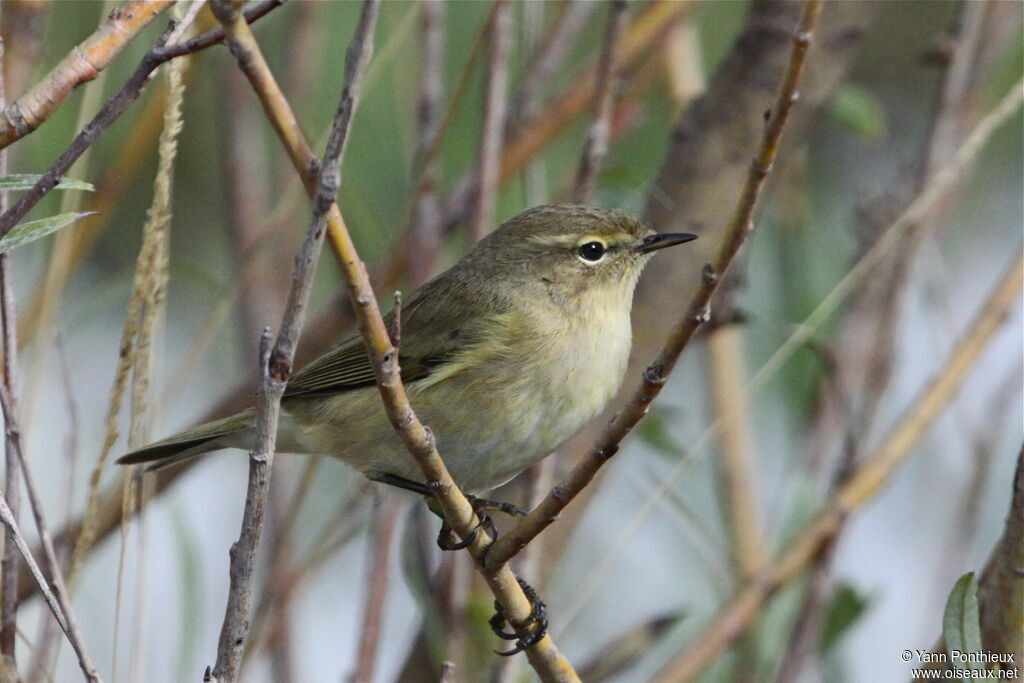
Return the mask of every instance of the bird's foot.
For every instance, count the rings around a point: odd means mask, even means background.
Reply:
[[[478,515],[487,510],[498,511],[511,516],[527,516],[529,511],[509,503],[480,498],[467,494],[467,498],[474,508]]]
[[[482,528],[493,539],[498,536],[492,519],[488,515],[477,512],[479,522],[464,539],[460,540],[458,538],[442,515],[442,524],[436,541],[439,549],[447,551],[461,550],[473,544]]]
[[[467,498],[480,521],[465,539],[459,540],[445,520],[442,513],[438,513],[442,520],[442,525],[437,538],[437,544],[443,550],[458,550],[466,548],[475,541],[481,529],[485,530],[492,540],[497,538],[498,534],[495,524],[487,511],[494,510],[513,516],[525,516],[528,512],[512,504],[488,500],[467,494]]]
[[[503,628],[506,624],[511,625],[504,608],[498,601],[494,603],[496,613],[489,621],[492,630],[499,638],[516,641],[514,647],[505,651],[495,651],[500,656],[512,656],[539,642],[547,634],[548,622],[545,604],[538,596],[535,590],[521,578],[517,577],[517,581],[524,592],[531,605],[531,612],[524,625],[511,631],[507,631]]]

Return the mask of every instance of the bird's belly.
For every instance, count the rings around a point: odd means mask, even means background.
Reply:
[[[529,360],[518,359],[489,363],[432,384],[414,383],[408,387],[410,400],[421,421],[433,430],[439,451],[455,481],[469,492],[486,491],[504,483],[560,446],[600,413],[620,384],[629,349],[628,333],[625,338],[589,335],[589,343],[602,345],[598,350],[575,344],[578,354],[555,357],[539,346]],[[366,388],[327,398],[290,401],[285,410],[302,435],[294,450],[335,456],[365,474],[388,473],[421,482],[423,478],[418,465],[403,446],[386,418],[376,389]]]

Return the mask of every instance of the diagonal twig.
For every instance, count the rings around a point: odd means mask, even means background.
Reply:
[[[219,641],[217,659],[212,672],[208,668],[206,680],[236,681],[249,625],[256,551],[262,530],[275,448],[280,402],[290,375],[300,332],[305,316],[317,263],[324,239],[328,217],[341,181],[341,160],[346,144],[352,118],[371,53],[379,0],[366,0],[356,31],[346,53],[344,84],[324,156],[324,164],[317,186],[307,235],[296,259],[291,288],[279,332],[271,350],[269,329],[262,334],[260,355],[261,379],[257,404],[257,441],[250,458],[248,489],[239,540],[231,547],[229,594]],[[226,30],[238,25],[240,3],[217,0],[211,6]]]
[[[33,132],[54,113],[76,87],[95,78],[156,16],[174,4],[178,0],[132,0],[123,6],[113,11],[87,39],[74,48],[36,85],[8,106],[4,107],[0,121],[0,150]]]
[[[12,206],[0,216],[0,236],[6,235],[46,194],[54,188],[61,177],[67,173],[71,166],[128,108],[139,96],[155,70],[166,61],[205,49],[220,42],[224,37],[224,29],[217,29],[180,43],[171,42],[181,25],[172,23],[153,49],[147,52],[134,72],[122,86],[104,105],[93,119],[87,124],[38,182]],[[248,22],[255,21],[282,4],[283,0],[267,0],[245,11],[244,16]]]
[[[874,451],[839,490],[825,508],[786,549],[779,557],[745,585],[692,642],[691,646],[684,650],[665,667],[658,683],[677,683],[692,679],[738,636],[744,632],[767,599],[806,567],[841,527],[847,516],[871,498],[909,454],[914,446],[955,394],[975,362],[1018,301],[1024,275],[1024,257],[1019,256],[983,305],[940,373],[914,402]]]
[[[81,669],[87,680],[97,683],[101,680],[85,647],[83,638],[77,624],[71,603],[38,495],[21,446],[20,432],[13,411],[13,400],[4,384],[0,382],[0,407],[4,414],[7,444],[13,450],[20,467],[32,512],[53,586],[52,590],[40,571],[17,526],[4,499],[0,495],[0,514],[8,527],[9,537],[15,541],[53,614],[76,654]]]
[[[584,144],[573,193],[573,202],[580,204],[586,203],[593,191],[599,169],[608,150],[614,97],[618,77],[617,70],[618,54],[620,50],[620,38],[625,23],[627,0],[610,0],[607,22],[597,72],[597,86],[595,90],[595,116]]]
[[[489,49],[490,53],[484,98],[483,119],[478,163],[476,171],[477,187],[473,202],[469,224],[469,238],[471,243],[478,241],[486,235],[493,223],[497,191],[500,183],[499,172],[507,113],[507,93],[511,29],[511,8],[508,0],[495,0],[496,8],[489,34]]]
[[[622,440],[646,413],[649,405],[660,392],[682,351],[693,337],[700,325],[708,320],[710,300],[727,269],[753,227],[751,219],[761,189],[774,161],[789,112],[798,98],[797,86],[803,69],[812,31],[822,5],[822,0],[807,0],[793,42],[790,58],[758,152],[751,165],[746,182],[714,263],[705,266],[702,284],[688,305],[686,315],[675,327],[656,358],[643,372],[643,381],[623,410],[619,411],[599,437],[595,446],[573,469],[565,480],[554,488],[548,496],[509,532],[498,539],[488,554],[487,566],[493,569],[503,565],[555,520],[568,503],[592,480],[599,470],[617,451]]]

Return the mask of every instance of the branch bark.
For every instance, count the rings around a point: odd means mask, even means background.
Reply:
[[[178,0],[132,0],[114,11],[87,39],[75,47],[36,85],[4,109],[0,122],[0,150],[33,132],[54,113],[76,87],[95,78],[155,17],[174,4]]]
[[[560,484],[512,530],[497,540],[488,554],[488,566],[494,568],[503,565],[556,519],[561,511],[596,475],[598,471],[617,451],[622,440],[646,413],[650,404],[659,394],[681,353],[693,337],[700,325],[708,320],[711,297],[742,244],[753,228],[752,217],[761,189],[775,159],[780,139],[791,109],[799,97],[797,87],[811,38],[811,33],[822,6],[821,0],[807,0],[792,43],[789,62],[780,85],[772,113],[764,132],[760,147],[749,169],[746,181],[714,263],[705,266],[702,284],[691,300],[684,318],[676,324],[655,360],[644,370],[642,382],[624,408],[612,419],[586,457],[577,464],[566,479]]]
[[[273,461],[281,399],[290,376],[300,332],[304,321],[317,263],[325,236],[328,218],[341,181],[341,163],[354,111],[371,54],[379,0],[366,0],[356,31],[346,53],[344,83],[337,111],[334,117],[314,200],[307,236],[296,258],[291,288],[280,328],[272,350],[268,330],[261,339],[261,380],[257,405],[257,442],[250,458],[248,489],[239,540],[231,547],[230,585],[227,604],[219,641],[216,665],[206,679],[220,682],[237,680],[249,625],[256,552],[262,530]],[[240,13],[241,1],[215,0],[212,8],[228,34],[235,28],[246,27]]]
[[[693,679],[748,627],[767,599],[801,572],[817,557],[824,544],[831,540],[849,515],[873,497],[892,473],[904,460],[955,394],[975,362],[1018,301],[1024,275],[1024,258],[1019,256],[982,307],[939,374],[913,403],[876,449],[837,492],[825,508],[786,549],[780,556],[740,590],[688,647],[664,667],[656,683],[677,683]]]

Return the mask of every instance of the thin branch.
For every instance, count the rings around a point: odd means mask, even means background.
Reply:
[[[539,48],[531,58],[523,73],[528,75],[522,81],[516,94],[510,99],[509,112],[509,132],[518,131],[520,122],[533,116],[543,93],[559,66],[563,65],[572,48],[576,43],[576,37],[585,26],[591,12],[598,7],[599,3],[588,0],[564,0],[557,16],[553,20]]]
[[[378,0],[366,0],[357,28],[346,53],[344,83],[340,100],[333,122],[315,195],[307,235],[296,259],[289,296],[276,340],[271,350],[269,331],[265,331],[261,340],[261,380],[257,405],[257,441],[250,458],[248,489],[239,540],[231,547],[230,587],[218,648],[217,660],[209,680],[232,681],[237,679],[249,625],[256,552],[262,529],[275,449],[280,402],[290,375],[300,332],[303,324],[319,255],[322,247],[331,209],[337,210],[334,200],[341,182],[341,161],[355,108],[372,51],[374,30],[379,7]],[[248,28],[240,17],[240,3],[229,4],[224,0],[215,0],[211,8],[233,39]],[[235,52],[241,64],[244,56]],[[343,237],[348,233],[342,227]]]
[[[0,651],[7,674],[16,682],[19,677],[16,657],[17,605],[17,589],[19,573],[18,549],[12,543],[4,543],[2,559],[0,559]],[[17,374],[17,351],[16,318],[11,273],[10,253],[2,253],[0,257],[0,322],[2,326],[3,356],[3,375],[0,379],[11,397],[12,411],[14,407],[15,385]],[[5,445],[4,468],[4,493],[14,519],[18,520],[20,491],[19,470],[12,443],[8,439]],[[5,47],[0,36],[0,110],[6,107],[6,82],[4,77],[5,57]],[[0,176],[6,176],[8,171],[8,160],[6,151],[0,149]],[[7,209],[9,194],[5,191],[0,193],[0,214]]]
[[[0,237],[7,234],[46,194],[54,188],[61,177],[67,173],[71,166],[128,108],[139,96],[155,70],[166,61],[205,49],[220,42],[224,37],[223,29],[216,29],[179,44],[170,42],[181,25],[172,23],[153,49],[147,52],[134,72],[119,90],[104,105],[96,116],[82,130],[38,182],[11,207],[0,216]],[[251,23],[282,4],[284,0],[266,0],[244,12],[246,21]]]
[[[691,639],[692,644],[664,667],[657,683],[677,683],[693,679],[737,637],[744,632],[767,599],[801,572],[816,558],[825,543],[833,539],[847,517],[875,494],[907,456],[953,397],[977,359],[1018,301],[1024,275],[1024,257],[1019,256],[981,308],[940,373],[913,403],[876,449],[855,472],[825,507],[776,560],[766,567],[739,591],[700,634]]]
[[[414,169],[418,176],[413,201],[406,253],[407,273],[413,289],[427,281],[432,274],[441,243],[441,219],[437,186],[439,170],[436,154],[431,151],[436,150],[441,130],[441,103],[444,91],[444,36],[445,2],[424,2],[421,8],[422,55],[419,98],[417,110],[418,135],[417,148],[414,155]]]
[[[53,592],[41,573],[21,535],[13,518],[3,520],[8,527],[10,537],[14,539],[53,614],[71,644],[86,679],[95,683],[102,682],[85,647],[82,635],[77,625],[74,612],[44,515],[41,503],[22,449],[20,434],[13,410],[13,401],[5,385],[0,382],[0,407],[3,411],[5,420],[7,443],[14,452],[21,471],[44,554],[44,558],[52,581]],[[10,510],[0,496],[0,514],[9,514]]]
[[[174,4],[178,0],[131,0],[122,7],[113,11],[88,38],[73,49],[36,85],[4,109],[0,121],[0,149],[24,137],[36,129],[53,114],[76,87],[95,78],[156,16]]]
[[[452,528],[463,538],[469,538],[480,523],[468,501],[455,485],[435,448],[429,431],[415,418],[401,383],[396,354],[376,303],[365,266],[359,257],[341,220],[336,242],[349,296],[357,315],[360,331],[366,343],[388,414],[404,443],[420,464]],[[339,153],[337,131],[345,127],[351,114],[351,101],[347,84],[328,146],[329,151],[314,203],[314,215],[331,210],[337,213],[330,182],[338,183],[337,158],[331,155]],[[495,596],[505,608],[513,625],[524,626],[530,622],[532,606],[508,567],[484,576]],[[531,662],[545,680],[576,680],[571,667],[558,653],[549,637],[545,637],[526,650]],[[239,609],[229,607],[222,636],[218,667],[212,674],[222,681],[229,657],[241,659],[239,636],[244,634],[244,620],[239,618]],[[291,356],[275,354],[263,384],[278,383],[282,390],[291,368]],[[252,582],[240,571],[232,572],[234,603],[240,604],[246,600],[244,582]],[[248,495],[244,528],[248,532],[261,513],[256,496]],[[469,548],[479,564],[489,539],[486,533],[478,533]],[[346,75],[356,71],[357,53],[351,51],[362,42],[354,39],[346,63]],[[220,2],[214,5],[232,40],[231,31],[236,24],[221,12],[226,9]],[[250,491],[266,487],[266,474],[255,476],[250,474]],[[359,35],[365,30],[364,21],[369,13],[375,15],[376,3],[366,2],[360,24]],[[293,333],[288,335],[283,346],[294,346]],[[288,332],[288,323],[282,325],[282,336]],[[255,469],[256,457],[251,459],[251,472]],[[289,315],[293,308],[291,303],[285,311]],[[244,57],[254,57],[259,53],[251,52]]]
[[[614,97],[618,77],[617,68],[618,54],[620,50],[620,40],[626,17],[627,0],[610,0],[606,27],[597,70],[597,86],[594,97],[595,103],[595,117],[584,144],[573,194],[573,202],[584,205],[591,196],[603,160],[607,153],[611,127]]]
[[[1024,100],[1024,78],[1015,84],[998,104],[978,123],[954,156],[896,221],[883,231],[876,242],[835,286],[751,378],[746,387],[748,398],[759,393],[794,353],[806,345],[842,303],[874,273],[874,269],[884,258],[903,232],[929,212],[945,194],[947,189],[961,177],[996,131],[1019,111]],[[633,517],[622,526],[622,532],[592,569],[590,577],[578,588],[574,606],[566,612],[577,613],[582,603],[595,589],[599,577],[608,570],[614,557],[621,552],[628,538],[637,531],[645,518],[679,481],[700,454],[704,453],[719,428],[717,422],[710,425],[700,436],[687,454],[662,479]]]
[[[720,465],[725,484],[722,488],[722,494],[726,499],[736,574],[743,579],[753,575],[768,558],[768,547],[762,526],[755,467],[750,440],[748,403],[745,389],[747,365],[745,361],[741,325],[726,324],[714,327],[708,338],[707,351],[711,396],[715,416],[720,425],[721,458]]]
[[[370,683],[373,679],[382,626],[383,615],[389,584],[389,569],[392,541],[400,509],[400,502],[394,498],[383,500],[378,495],[370,511],[374,518],[367,536],[367,542],[371,547],[366,554],[370,559],[367,568],[367,581],[357,656],[356,670],[351,678],[352,683]]]
[[[574,79],[569,87],[540,113],[517,126],[516,131],[507,141],[502,152],[499,186],[516,176],[544,149],[586,111],[593,98],[597,82],[597,68],[596,63]],[[656,44],[666,35],[673,24],[692,10],[695,4],[692,0],[674,0],[649,3],[632,21],[624,34],[621,45],[621,72],[625,76],[638,67]],[[467,213],[477,185],[468,174],[457,182],[447,201],[447,224],[462,219]]]
[[[156,263],[164,259],[162,229],[144,229],[144,240],[137,259],[125,322],[120,339],[118,362],[106,416],[104,436],[100,452],[90,474],[86,506],[80,533],[76,539],[68,573],[70,583],[74,585],[86,554],[91,548],[96,535],[96,523],[99,512],[99,487],[103,469],[119,434],[118,420],[130,374],[139,352],[148,344],[145,329],[145,316],[151,316],[158,297],[149,275]],[[160,44],[173,40],[178,40],[189,27],[187,20],[194,19],[195,13],[190,11],[182,22],[172,22],[160,40]],[[118,98],[114,96],[83,130],[80,139]],[[70,165],[90,147],[86,144],[74,158],[69,157],[67,151],[62,157]],[[165,128],[161,134],[161,145],[165,145],[169,131]],[[32,194],[48,176],[44,176],[23,199]],[[169,185],[160,190],[159,184],[156,192],[169,194]],[[175,49],[193,41],[180,44],[171,44],[168,49]],[[129,82],[144,72],[141,66]],[[155,213],[147,223],[158,222]],[[17,209],[17,205],[0,219]]]
[[[511,6],[507,0],[493,0],[497,6],[489,37],[490,54],[483,105],[483,120],[476,173],[477,184],[469,224],[469,242],[477,242],[490,231],[493,225],[496,197],[500,181],[499,174],[507,112],[507,94],[509,59],[511,36]]]
[[[713,265],[706,265],[702,284],[688,306],[686,316],[678,322],[657,357],[643,372],[643,381],[627,404],[605,428],[593,449],[547,497],[510,531],[498,539],[488,554],[487,566],[492,569],[503,565],[555,520],[568,503],[592,480],[599,470],[617,451],[622,440],[646,413],[649,405],[660,392],[682,351],[693,337],[700,325],[708,320],[710,300],[727,269],[753,226],[751,218],[761,189],[774,161],[782,133],[791,108],[798,98],[797,87],[816,20],[822,6],[822,0],[807,0],[793,40],[792,50],[760,148],[750,167],[747,179]]]

